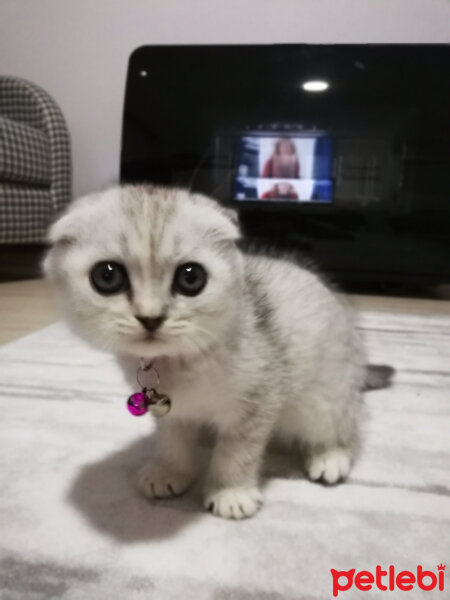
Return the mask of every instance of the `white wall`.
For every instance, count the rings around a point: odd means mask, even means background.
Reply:
[[[133,49],[143,44],[301,42],[341,43],[366,42],[448,42],[450,38],[450,0],[0,0],[0,73],[20,76],[33,81],[48,90],[60,105],[67,119],[72,138],[74,162],[74,193],[79,195],[117,181],[118,173],[122,106],[128,56]]]

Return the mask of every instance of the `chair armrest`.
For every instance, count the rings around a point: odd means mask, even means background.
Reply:
[[[0,81],[0,114],[12,120],[23,123],[44,132],[48,138],[51,175],[51,181],[50,196],[53,212],[59,212],[71,201],[72,187],[71,157],[70,138],[65,120],[60,109],[54,100],[42,89],[38,86],[22,79],[10,76],[1,76]]]

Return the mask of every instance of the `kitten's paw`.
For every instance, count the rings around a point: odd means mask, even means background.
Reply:
[[[251,517],[262,507],[263,499],[261,492],[257,487],[251,487],[249,488],[229,488],[223,489],[206,494],[204,501],[204,506],[216,516],[229,519],[234,519],[238,520]]]
[[[351,466],[351,460],[349,451],[343,448],[333,448],[311,456],[307,464],[307,473],[309,478],[314,481],[321,480],[329,484],[334,484],[348,476]]]
[[[139,470],[138,477],[138,487],[142,494],[151,499],[159,499],[176,497],[184,493],[188,488],[192,482],[192,478],[184,474],[176,472],[172,469],[163,466],[156,463],[147,463]]]

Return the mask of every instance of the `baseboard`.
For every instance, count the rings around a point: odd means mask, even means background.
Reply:
[[[12,281],[28,279],[33,279],[42,276],[42,270],[41,265],[47,246],[44,244],[0,244],[0,281]]]

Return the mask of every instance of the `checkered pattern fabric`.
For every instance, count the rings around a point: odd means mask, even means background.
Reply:
[[[48,225],[52,221],[54,213],[52,206],[48,189],[27,188],[26,186],[1,184],[0,189],[0,243],[39,243],[45,241]]]
[[[51,181],[49,143],[47,135],[41,131],[26,125],[9,120],[0,116],[0,180],[14,182],[35,184],[50,187]]]
[[[0,243],[37,243],[45,241],[46,233],[50,221],[68,204],[71,198],[71,163],[70,140],[64,118],[59,108],[51,97],[39,87],[26,81],[12,77],[0,77]]]

